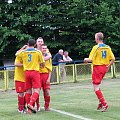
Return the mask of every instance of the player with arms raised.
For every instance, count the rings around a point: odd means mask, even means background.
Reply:
[[[98,45],[95,45],[92,49],[90,53],[89,58],[85,58],[84,61],[85,63],[89,62],[92,62],[93,65],[92,80],[93,85],[95,93],[99,100],[99,103],[97,108],[98,110],[102,109],[102,112],[106,111],[108,109],[108,105],[100,89],[100,85],[103,78],[108,71],[112,64],[114,63],[115,59],[114,55],[110,47],[107,45],[103,43],[103,37],[104,39],[103,33],[99,32],[95,34],[95,40],[97,44]]]

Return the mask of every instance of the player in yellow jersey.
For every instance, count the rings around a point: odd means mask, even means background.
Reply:
[[[25,112],[25,100],[24,96],[25,88],[25,79],[23,67],[15,67],[14,79],[15,83],[16,92],[18,93],[18,112],[23,113]],[[19,63],[22,64],[21,60],[17,57],[16,56],[15,63]],[[25,45],[18,51],[17,52],[17,53],[25,49],[26,49],[27,45]]]
[[[19,59],[22,60],[23,66],[25,73],[25,82],[26,80],[25,84],[26,92],[25,97],[27,105],[29,112],[28,110],[29,114],[31,112],[36,113],[36,111],[33,107],[34,103],[35,103],[39,96],[39,91],[41,87],[40,82],[40,72],[39,74],[40,64],[43,68],[44,64],[44,59],[42,55],[41,51],[38,50],[34,48],[35,44],[35,40],[32,39],[28,41],[28,48],[17,54],[16,54]],[[14,64],[17,66],[22,66],[22,64]],[[33,87],[33,92],[32,90]]]
[[[99,32],[95,34],[95,40],[97,44],[98,45],[95,45],[92,49],[90,53],[89,58],[85,58],[84,61],[85,63],[90,62],[92,62],[93,66],[92,78],[92,82],[93,84],[94,90],[98,99],[99,99],[99,103],[97,108],[98,110],[102,109],[101,111],[103,112],[107,110],[108,109],[108,105],[104,98],[104,97],[100,89],[100,85],[102,80],[106,73],[110,68],[113,63],[114,63],[115,59],[114,55],[110,47],[107,45],[103,43],[103,37],[104,39],[103,33]]]
[[[50,81],[52,69],[52,62],[51,57],[49,60],[45,60],[45,67],[40,69],[40,78],[41,86],[43,90],[44,98],[45,103],[44,104],[44,108],[47,112],[49,110],[50,98]],[[50,54],[48,53],[47,52],[47,45],[43,44],[42,46],[42,50],[41,50],[44,57],[48,56]]]
[[[39,37],[36,41],[37,49],[41,51],[42,51],[42,46],[44,43],[44,41],[42,37]],[[48,47],[46,51],[47,52],[47,56],[44,56],[44,60],[50,60],[48,59],[52,58],[51,52],[50,54]],[[38,98],[36,103],[37,107],[37,111],[41,111],[40,110],[39,98]]]
[[[14,79],[15,83],[16,91],[18,94],[18,112],[23,113],[24,112],[25,104],[24,91],[25,93],[25,78],[24,74],[23,67],[15,67]],[[17,58],[19,57],[16,57],[15,62],[16,63],[20,63],[21,65],[21,61]]]

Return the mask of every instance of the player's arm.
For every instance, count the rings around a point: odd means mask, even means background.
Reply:
[[[46,82],[46,84],[49,84],[50,83],[51,73],[50,71],[48,77],[48,78]]]
[[[16,62],[13,64],[17,67],[23,67],[23,64]]]
[[[84,58],[84,62],[86,63],[91,62],[93,61],[89,58]]]
[[[20,52],[28,47],[28,45],[24,45],[23,47],[16,52],[16,55]]]
[[[45,67],[45,61],[43,56],[40,50],[39,52],[39,56],[40,66],[41,68]]]
[[[107,70],[108,72],[110,68],[113,64],[115,60],[116,59],[112,59],[109,64],[108,66],[107,64]]]
[[[109,64],[107,66],[108,69],[107,70],[108,72],[110,68],[113,64],[115,60],[115,58],[113,53],[110,48],[110,54],[109,52],[110,56],[110,60],[111,59]]]

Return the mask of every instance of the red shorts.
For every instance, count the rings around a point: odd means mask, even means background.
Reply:
[[[93,66],[92,80],[93,84],[95,84],[99,85],[101,82],[106,73],[107,69],[106,65],[95,65],[97,66]]]
[[[48,80],[49,73],[40,73],[40,77],[41,87],[44,89],[50,89],[50,83],[47,83],[46,85],[47,78]]]
[[[22,93],[25,92],[25,82],[17,81],[15,81],[16,92],[18,93]]]
[[[26,90],[33,88],[36,89],[37,88],[41,88],[40,79],[40,75],[39,71],[30,70],[26,70],[28,71],[25,71],[25,79],[26,81],[25,86]]]

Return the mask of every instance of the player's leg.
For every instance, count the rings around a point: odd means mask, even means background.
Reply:
[[[15,82],[16,90],[17,94],[18,92],[18,112],[22,112],[21,113],[24,111],[25,107],[25,99],[24,94],[25,90],[24,86],[25,88],[25,83],[24,82],[17,81]]]
[[[39,92],[41,87],[40,80],[40,75],[38,71],[31,71],[31,72],[32,83],[33,93],[30,98],[30,101],[27,107],[34,113],[36,113],[36,110],[34,109],[34,105],[36,101],[39,97]]]
[[[39,113],[40,109],[40,93],[39,96],[37,100],[36,101],[36,109]],[[40,73],[40,86],[41,84],[40,89],[43,87],[43,81],[44,77],[42,73]]]
[[[93,72],[92,77],[94,90],[99,101],[99,103],[97,109],[100,110],[98,109],[103,109],[102,112],[106,110],[108,107],[108,106],[104,97],[100,89],[100,85],[103,78],[106,72],[106,66],[97,66],[93,68]]]
[[[50,89],[45,89],[44,91],[43,89],[44,97],[44,102],[45,100],[44,107],[45,111],[49,111],[50,103]]]
[[[50,82],[47,82],[49,75],[50,74],[52,73],[45,73],[42,75],[44,75],[43,79],[44,78],[43,82],[43,86],[42,89],[43,87],[44,100],[44,109],[47,111],[49,111],[50,101]]]
[[[31,95],[29,104],[26,106],[34,113],[36,113],[36,110],[34,109],[34,105],[39,96],[39,88],[35,88],[37,89],[33,89],[33,94]]]
[[[99,109],[103,109],[102,110],[103,113],[108,107],[107,103],[103,95],[101,89],[100,91],[99,85],[97,85],[93,84],[94,90],[99,101],[98,108],[97,106],[98,111]]]

